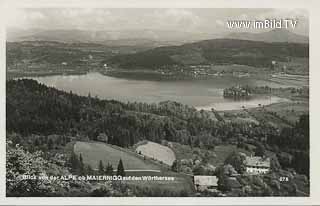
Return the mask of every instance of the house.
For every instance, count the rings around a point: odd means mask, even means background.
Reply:
[[[215,176],[194,176],[194,182],[195,188],[197,191],[201,191],[210,190],[215,191],[217,189],[218,185],[218,178]]]
[[[246,172],[249,174],[265,174],[269,172],[270,170],[270,158],[261,157],[257,156],[247,156],[245,162]]]

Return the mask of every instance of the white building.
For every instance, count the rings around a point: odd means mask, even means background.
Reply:
[[[252,174],[265,174],[269,172],[270,170],[270,158],[265,158],[257,156],[247,156],[245,161],[246,171],[247,173]]]
[[[218,185],[218,178],[215,176],[194,176],[194,182],[195,188],[197,191],[201,191],[208,190],[215,191],[217,189]]]

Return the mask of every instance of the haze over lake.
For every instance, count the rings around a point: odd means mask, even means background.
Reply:
[[[264,105],[287,100],[282,98],[271,96],[273,97],[268,96],[253,98],[249,100],[236,101],[223,98],[223,89],[229,87],[237,85],[237,84],[255,86],[261,86],[280,87],[281,85],[267,81],[243,78],[226,77],[208,80],[168,81],[158,81],[136,80],[112,77],[100,74],[101,73],[89,73],[85,75],[61,75],[38,77],[29,77],[45,84],[67,92],[71,91],[80,95],[88,96],[89,92],[92,97],[97,96],[103,99],[113,99],[125,102],[129,101],[131,102],[138,101],[136,102],[156,103],[169,100],[175,101],[195,107],[199,109],[204,109],[209,110],[213,107],[217,110],[226,110],[241,109],[242,106],[249,107],[257,107],[259,104]]]

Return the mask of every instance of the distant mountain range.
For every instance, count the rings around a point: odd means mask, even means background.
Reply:
[[[18,31],[16,30],[7,30],[7,41],[25,41],[46,42],[80,43],[93,44],[101,44],[101,46],[129,46],[141,49],[134,49],[135,53],[124,52],[118,55],[106,57],[104,61],[124,68],[150,68],[172,65],[188,65],[211,64],[237,64],[261,67],[269,66],[271,61],[287,61],[288,57],[309,57],[309,50],[308,37],[302,36],[283,29],[276,29],[271,31],[259,33],[238,33],[224,34],[223,38],[209,34],[201,33],[197,34],[193,33],[174,31],[138,30],[116,31],[94,31],[72,30],[53,30],[49,31],[35,30]]]
[[[305,36],[296,34],[285,29],[275,29],[267,32],[255,33],[244,32],[238,33],[232,33],[226,36],[226,38],[233,39],[249,40],[254,41],[274,42],[282,42],[301,43],[307,43],[309,42],[309,38]]]
[[[7,33],[7,41],[13,42],[22,41],[56,41],[68,43],[96,43],[111,46],[139,46],[154,47],[185,44],[202,40],[221,38],[248,40],[254,41],[275,42],[309,43],[308,37],[293,33],[285,29],[277,29],[266,32],[254,33],[245,32],[235,33],[230,33],[212,34],[199,32],[199,33],[165,30],[153,30],[149,29],[141,30],[123,30],[119,31],[105,30],[98,31],[80,30],[52,30],[30,29],[25,30],[8,28]]]
[[[269,67],[273,60],[280,61],[287,61],[288,57],[309,57],[309,44],[302,44],[282,42],[267,43],[267,42],[232,39],[214,39],[212,40],[207,40],[186,44],[179,46],[174,46],[160,47],[132,54],[122,55],[118,55],[107,60],[106,62],[125,68],[147,68],[151,69],[170,65],[188,65],[211,64],[237,64],[261,67]]]
[[[105,30],[98,31],[80,30],[46,30],[32,29],[26,30],[9,29],[7,32],[7,41],[11,42],[24,41],[57,41],[67,43],[96,43],[111,46],[145,46],[154,47],[172,45],[179,45],[185,43],[208,39],[217,38],[218,36],[212,34],[202,33],[194,33],[177,31],[161,30],[152,30],[148,29],[142,30],[123,30],[119,31]]]

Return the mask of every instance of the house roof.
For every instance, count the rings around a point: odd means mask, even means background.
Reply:
[[[269,168],[270,166],[270,158],[264,158],[257,156],[252,156],[254,157],[247,156],[245,161],[245,165],[247,166],[258,167],[265,167]]]
[[[215,176],[194,176],[194,183],[195,185],[208,186],[218,186],[218,178]]]

